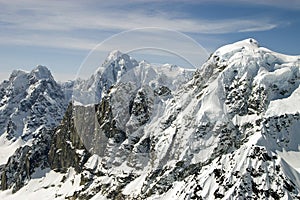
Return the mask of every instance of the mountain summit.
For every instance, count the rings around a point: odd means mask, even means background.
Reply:
[[[126,54],[124,54],[119,51],[112,51],[107,57],[104,62],[89,79],[81,81],[76,80],[73,90],[73,100],[78,104],[86,105],[91,104],[98,103],[106,92],[113,84],[117,83],[124,74],[132,69],[138,65],[137,61]]]
[[[35,68],[35,69],[31,71],[30,76],[31,76],[38,80],[45,79],[53,79],[52,75],[50,71],[47,67],[39,65]]]
[[[300,75],[299,56],[290,56],[277,53],[260,46],[256,40],[250,38],[217,49],[202,67],[194,72],[191,78],[185,79],[190,72],[176,66],[168,65],[154,66],[145,62],[126,65],[127,56],[118,52],[113,52],[93,77],[77,87],[83,88],[105,80],[112,80],[108,88],[102,87],[101,96],[95,104],[70,104],[60,124],[47,133],[48,137],[34,139],[33,145],[20,147],[2,168],[1,189],[16,192],[12,195],[7,192],[0,193],[2,199],[18,198],[25,195],[32,197],[43,194],[46,199],[246,199],[300,199],[300,164],[295,158],[299,157],[299,138],[300,118],[299,95]],[[122,77],[103,75],[111,68],[121,70]],[[173,87],[178,80],[182,80],[179,87]],[[125,65],[127,72],[122,74]],[[38,157],[43,158],[37,162]]]
[[[48,69],[43,66],[38,66],[30,72],[26,72],[19,70],[15,70],[11,75],[8,81],[5,81],[0,84],[0,163],[5,164],[10,156],[11,156],[18,147],[29,144],[45,130],[48,129],[52,129],[59,124],[67,107],[68,101],[65,97],[60,85],[56,83]]]

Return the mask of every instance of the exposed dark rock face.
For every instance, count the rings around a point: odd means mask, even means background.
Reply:
[[[52,132],[45,129],[41,129],[39,136],[34,142],[31,146],[26,145],[17,149],[13,156],[10,157],[8,161],[2,169],[1,178],[1,189],[4,190],[9,188],[13,188],[13,192],[17,191],[29,180],[33,177],[35,173],[40,174],[45,170],[49,169],[50,166],[48,162],[48,153],[50,149],[51,140]]]
[[[140,126],[145,124],[149,119],[151,115],[151,101],[148,97],[148,95],[145,90],[141,89],[142,90],[139,90],[133,100],[132,100],[131,104],[129,108],[130,109],[129,111],[130,115],[134,115],[136,118],[138,122],[137,126]]]
[[[126,138],[126,133],[118,128],[116,125],[116,122],[114,118],[110,104],[109,97],[104,97],[101,102],[101,103],[95,106],[95,109],[97,120],[101,128],[100,131],[104,133],[107,138],[113,138],[116,143],[122,143]],[[99,143],[103,141],[98,141]]]
[[[60,125],[55,129],[51,143],[49,154],[49,163],[52,170],[63,172],[70,167],[74,167],[77,172],[81,171],[84,164],[90,155],[86,149],[80,137],[77,133],[72,116],[73,112],[73,105],[69,104],[68,108],[64,117]]]

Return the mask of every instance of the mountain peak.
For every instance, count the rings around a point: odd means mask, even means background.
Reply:
[[[114,50],[110,52],[107,57],[107,60],[115,60],[122,56],[123,55],[125,55],[123,53],[118,50]]]
[[[50,71],[46,66],[39,65],[31,71],[30,75],[34,76],[37,79],[47,79],[52,78],[52,75]]]
[[[129,70],[138,65],[138,62],[134,59],[128,55],[123,53],[118,50],[114,50],[109,53],[104,63],[100,69],[100,71],[105,70],[111,70],[115,71],[124,70]],[[102,71],[101,73],[103,73]],[[99,70],[98,71],[99,73]]]
[[[256,39],[251,38],[247,38],[249,39],[243,39],[245,40],[238,41],[234,43],[223,46],[216,50],[217,51],[213,54],[220,56],[221,55],[235,54],[234,53],[243,51],[244,50],[253,50],[259,48],[259,44]]]
[[[254,48],[258,48],[259,46],[259,45],[258,41],[252,38],[247,38],[249,39],[243,39],[245,40],[238,41],[234,43],[228,45],[235,46],[246,47],[246,46]]]
[[[136,60],[127,54],[120,52],[122,51],[116,50],[114,50],[110,52],[106,58],[104,64],[101,66],[108,66],[113,62],[120,62],[120,64],[125,65],[129,63],[133,63],[133,65],[137,65],[138,64]]]
[[[13,71],[10,76],[10,79],[14,79],[16,77],[21,76],[25,74],[26,74],[26,72],[22,70],[13,70]]]

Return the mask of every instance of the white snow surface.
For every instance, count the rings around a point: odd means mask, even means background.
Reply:
[[[4,134],[0,136],[0,164],[6,164],[8,160],[9,157],[14,153],[16,149],[26,144],[31,143],[29,142],[25,142],[20,138],[19,138],[15,141],[8,140],[5,136],[5,134]]]
[[[32,200],[62,200],[70,194],[74,194],[75,190],[80,188],[80,175],[76,173],[74,169],[70,168],[66,174],[57,173],[49,169],[37,172],[35,173],[40,175],[35,178],[32,178],[26,186],[21,189],[16,193],[12,193],[12,190],[7,190],[0,193],[0,199],[5,200],[21,199]]]

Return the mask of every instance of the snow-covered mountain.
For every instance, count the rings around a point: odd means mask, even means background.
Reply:
[[[9,156],[11,156],[17,148],[23,145],[30,144],[34,138],[38,137],[38,135],[46,129],[52,129],[60,123],[68,103],[60,86],[53,78],[49,70],[43,66],[38,66],[30,72],[26,72],[19,70],[15,70],[10,76],[9,80],[5,81],[0,84],[0,164],[5,164]]]
[[[39,66],[31,72],[14,71],[9,80],[2,83],[1,88],[2,105],[3,110],[1,119],[3,119],[3,133],[1,137],[3,141],[1,155],[3,159],[2,174],[2,182],[1,187],[4,189],[12,187],[14,192],[18,190],[27,182],[30,177],[34,177],[36,170],[44,170],[50,167],[48,160],[48,155],[51,142],[53,140],[53,131],[48,131],[58,125],[71,99],[78,104],[94,103],[101,100],[102,95],[106,95],[109,89],[115,84],[125,84],[126,80],[133,80],[128,84],[135,88],[132,93],[137,93],[138,90],[146,86],[156,90],[163,85],[170,85],[171,88],[178,88],[174,84],[186,82],[192,75],[193,70],[188,70],[172,65],[167,64],[159,66],[150,64],[143,61],[139,63],[129,56],[118,51],[113,51],[108,56],[103,65],[87,80],[81,80],[69,81],[65,83],[56,83],[47,67]],[[78,102],[78,100],[83,100],[83,102]]]
[[[128,55],[116,50],[111,52],[107,57],[104,62],[88,80],[81,80],[80,77],[75,81],[72,87],[73,91],[73,96],[72,100],[77,104],[86,105],[99,103],[103,96],[107,95],[107,91],[115,84],[131,82],[134,86],[140,87],[144,85],[148,85],[153,88],[157,87],[161,85],[170,86],[173,90],[183,83],[190,79],[194,70],[185,69],[174,65],[166,64],[162,65],[156,64],[151,64],[144,61],[138,62],[133,58]]]
[[[104,62],[89,79],[85,80],[77,79],[74,84],[73,91],[73,100],[78,103],[83,105],[94,104],[99,102],[106,93],[106,92],[113,84],[118,82],[123,75],[138,65],[137,61],[126,54],[124,54],[119,51],[112,51],[107,57]],[[77,77],[80,78],[82,77]]]
[[[42,196],[46,199],[250,199],[300,199],[300,163],[297,159],[299,155],[300,134],[299,93],[300,89],[299,56],[289,56],[280,54],[259,46],[258,42],[253,39],[247,39],[220,48],[214,52],[204,65],[194,73],[192,78],[185,83],[187,75],[190,71],[171,65],[154,66],[144,62],[137,63],[126,68],[126,73],[122,70],[124,54],[114,52],[100,71],[89,80],[82,83],[79,91],[87,91],[91,88],[97,88],[100,82],[101,93],[97,93],[98,102],[94,105],[85,102],[70,104],[61,123],[54,129],[42,137],[35,139],[31,146],[25,146],[19,149],[2,169],[1,186],[4,191],[0,193],[0,199],[17,199],[26,196],[32,200]],[[112,76],[105,75],[107,70]],[[109,87],[103,87],[108,82]]]

